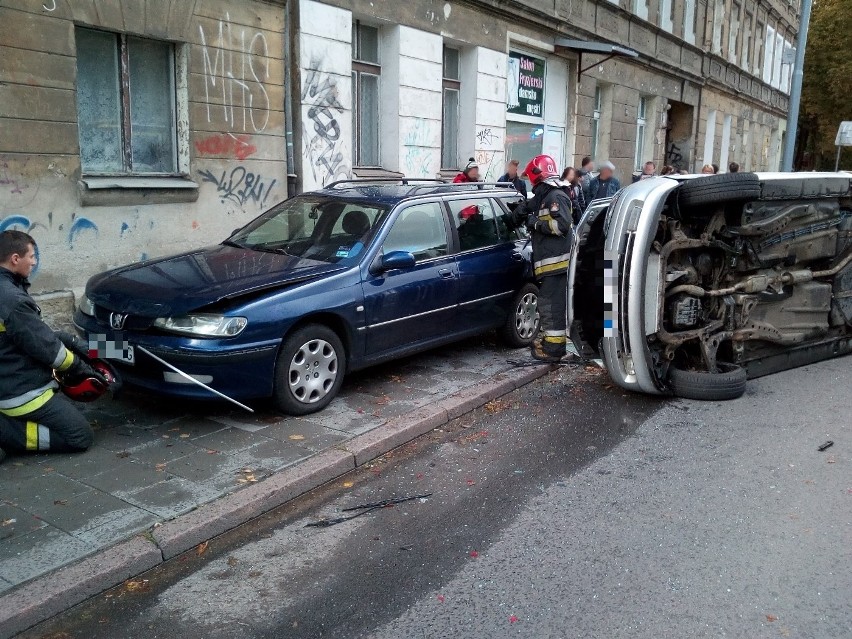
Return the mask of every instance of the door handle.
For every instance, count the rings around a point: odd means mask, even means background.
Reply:
[[[440,277],[443,279],[452,279],[454,278],[454,274],[452,270],[450,269],[440,269],[438,272]]]

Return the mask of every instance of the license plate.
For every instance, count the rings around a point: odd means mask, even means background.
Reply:
[[[129,365],[135,364],[135,348],[119,333],[110,335],[104,334],[89,334],[89,351],[91,355],[103,359],[120,361]]]

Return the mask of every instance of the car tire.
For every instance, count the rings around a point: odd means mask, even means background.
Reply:
[[[537,308],[539,289],[533,283],[527,283],[514,296],[506,322],[500,332],[501,339],[508,346],[515,348],[529,347],[538,333],[540,323],[540,316]]]
[[[759,177],[753,173],[728,173],[724,174],[712,175],[685,181],[678,190],[678,202],[680,208],[685,209],[704,206],[737,203],[742,203],[759,199],[761,192]]]
[[[332,329],[319,324],[311,324],[298,329],[286,337],[279,351],[276,366],[274,385],[274,399],[278,408],[286,414],[298,416],[317,412],[326,407],[339,392],[346,369],[346,353],[340,338]]]
[[[674,395],[682,398],[709,401],[722,401],[736,399],[745,393],[747,378],[746,370],[739,366],[720,362],[717,366],[721,372],[713,373],[702,371],[690,371],[673,367],[669,371],[669,385]]]

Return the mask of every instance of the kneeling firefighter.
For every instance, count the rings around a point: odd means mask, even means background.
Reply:
[[[531,233],[532,239],[534,275],[540,281],[539,308],[541,322],[539,334],[531,346],[532,357],[540,361],[557,362],[566,355],[567,337],[567,275],[572,237],[572,203],[558,183],[559,174],[553,158],[547,155],[538,155],[530,161],[523,173],[532,183],[534,196],[529,200],[521,201],[513,212],[514,221],[518,225],[524,224]]]
[[[82,340],[67,333],[52,331],[42,319],[39,307],[28,293],[29,283],[28,278],[36,264],[35,241],[28,234],[18,231],[5,231],[0,234],[0,372],[0,462],[5,456],[5,450],[36,452],[66,452],[86,450],[92,444],[93,432],[87,419],[64,395],[82,401],[91,401],[119,382],[116,373],[106,362],[88,359],[88,345]],[[65,395],[56,393],[61,388]]]

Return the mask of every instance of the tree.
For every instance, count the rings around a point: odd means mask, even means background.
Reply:
[[[849,94],[852,89],[852,0],[814,0],[805,58],[797,154],[797,167],[833,169],[836,151],[834,142],[839,123],[844,120],[852,120],[852,101]],[[852,153],[847,149],[845,157],[851,159]]]

